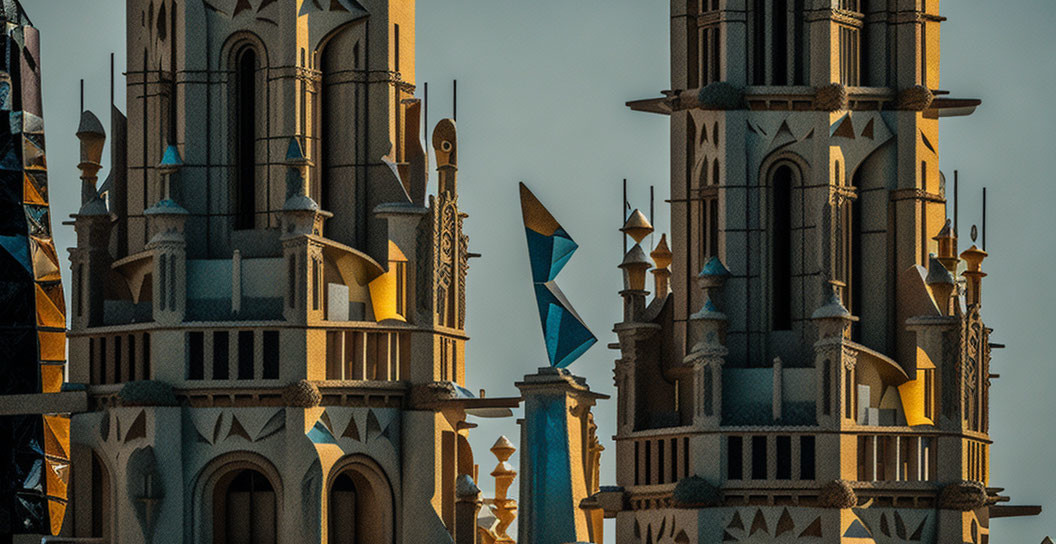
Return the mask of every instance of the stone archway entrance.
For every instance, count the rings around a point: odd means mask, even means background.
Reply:
[[[392,544],[395,537],[395,507],[390,483],[382,470],[374,461],[362,456],[353,456],[338,463],[332,471],[328,488],[328,543],[333,544]]]

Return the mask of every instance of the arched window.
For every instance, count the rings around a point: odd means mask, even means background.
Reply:
[[[235,71],[236,99],[235,119],[236,125],[235,157],[236,169],[236,206],[235,229],[254,229],[256,221],[256,161],[257,83],[258,57],[254,48],[246,46],[237,54]]]
[[[341,27],[323,41],[317,51],[319,76],[317,106],[313,112],[315,122],[315,134],[318,143],[314,155],[316,166],[312,192],[321,208],[336,213],[326,226],[326,236],[354,247],[362,247],[366,244],[367,204],[366,184],[362,182],[366,177],[363,137],[362,109],[367,98],[364,88],[364,69],[369,52],[360,45],[365,39],[366,32],[364,23],[354,23]]]
[[[242,469],[228,474],[218,483],[214,500],[215,515],[213,537],[214,544],[273,544],[277,542],[277,520],[276,495],[270,481],[261,473],[252,469]]]
[[[328,543],[333,544],[390,544],[395,536],[394,521],[394,506],[388,480],[377,466],[371,460],[354,458],[340,468],[330,485],[328,509]]]
[[[771,178],[772,212],[771,235],[772,328],[774,330],[792,330],[792,195],[793,171],[789,165],[780,165],[774,171]]]
[[[111,484],[109,471],[97,454],[93,451],[91,455],[92,459],[90,479],[91,498],[90,513],[90,532],[89,536],[106,540],[110,537],[111,532],[110,527],[112,500]]]

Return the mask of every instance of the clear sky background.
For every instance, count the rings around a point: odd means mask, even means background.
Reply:
[[[669,142],[667,117],[628,111],[625,101],[655,96],[669,85],[668,1],[662,0],[420,0],[417,8],[417,83],[430,82],[430,124],[451,113],[451,80],[458,78],[460,197],[472,250],[484,256],[473,261],[469,278],[467,376],[469,389],[487,388],[488,396],[516,396],[514,382],[547,362],[532,291],[516,184],[523,179],[581,246],[558,281],[600,341],[571,368],[599,391],[613,395],[613,324],[622,318],[619,290],[621,179],[629,178],[632,206],[649,209],[649,185],[656,185],[656,235],[668,229]],[[942,121],[940,145],[941,166],[952,186],[953,170],[961,170],[961,233],[981,221],[981,187],[989,187],[988,261],[984,265],[984,319],[995,331],[992,340],[1009,346],[994,352],[991,406],[992,486],[1007,488],[1015,504],[1042,504],[1046,510],[1040,517],[993,520],[994,542],[1039,543],[1046,534],[1056,534],[1056,477],[1051,464],[1056,447],[1054,334],[1056,293],[1047,277],[1056,267],[1056,185],[1051,174],[1056,156],[1056,4],[1049,0],[959,0],[943,2],[943,90],[985,101],[974,116]],[[118,71],[117,104],[124,108],[124,0],[21,0],[42,37],[45,112],[53,224],[60,254],[75,241],[72,227],[59,226],[80,204],[77,163],[78,80],[86,79],[86,106],[107,120],[109,52],[116,52]],[[484,489],[489,496],[494,459],[486,449],[503,433],[519,446],[519,429],[509,420],[483,421],[471,435]],[[595,412],[604,446],[602,483],[614,483],[614,400],[600,402]]]

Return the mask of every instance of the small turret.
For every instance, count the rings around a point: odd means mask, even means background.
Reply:
[[[966,301],[968,306],[976,305],[981,303],[981,281],[988,275],[981,271],[981,265],[983,261],[989,254],[985,251],[980,249],[973,244],[969,249],[962,252],[960,256],[966,263],[967,269],[963,274],[967,279],[967,284]]]
[[[951,301],[951,297],[954,291],[956,284],[954,277],[947,267],[942,257],[937,257],[933,254],[930,255],[928,273],[926,277],[926,283],[931,291],[934,301],[943,315],[950,316]]]
[[[82,113],[79,126],[76,135],[80,142],[80,162],[77,167],[81,172],[82,187],[80,215],[104,215],[108,213],[104,202],[99,197],[96,186],[99,171],[102,167],[101,158],[106,138],[105,132],[98,118],[89,110]]]
[[[671,273],[669,268],[673,260],[673,256],[666,239],[665,233],[650,255],[653,261],[655,267],[652,271],[654,278],[654,296],[658,299],[665,297],[669,292],[669,286]]]
[[[953,231],[951,220],[947,219],[945,225],[933,239],[938,242],[939,251],[937,257],[940,263],[952,274],[956,274],[956,269],[960,260],[957,255],[957,239]]]

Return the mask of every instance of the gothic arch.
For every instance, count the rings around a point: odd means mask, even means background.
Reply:
[[[801,222],[805,210],[802,189],[806,184],[807,175],[804,161],[800,156],[786,151],[773,155],[764,162],[761,169],[761,185],[765,201],[762,220],[768,234],[770,310],[770,328],[774,331],[789,331],[794,329],[794,274],[803,268],[805,264],[795,262],[796,247],[802,247],[804,240],[797,240],[793,233],[797,220]]]
[[[99,538],[109,542],[112,537],[113,529],[116,525],[116,512],[114,508],[114,491],[116,483],[113,477],[114,471],[109,461],[94,448],[85,444],[71,443],[72,462],[77,463],[79,468],[71,474],[73,478],[70,496],[71,500],[82,493],[81,489],[88,489],[89,502],[78,501],[75,508],[64,523],[65,528],[74,527],[73,535],[78,537]]]
[[[367,204],[366,171],[360,165],[370,161],[366,156],[370,120],[367,104],[367,88],[361,75],[367,69],[369,53],[367,46],[367,23],[359,19],[339,25],[324,35],[316,45],[313,54],[317,59],[315,68],[318,75],[311,133],[316,143],[308,145],[315,162],[311,193],[322,208],[336,213],[326,226],[328,237],[355,247],[362,247],[365,237],[364,227],[368,213]]]
[[[266,479],[275,496],[275,535],[282,535],[283,499],[283,489],[280,474],[272,463],[260,454],[247,451],[234,451],[220,456],[209,462],[199,473],[195,481],[193,494],[187,498],[188,510],[192,512],[192,521],[187,528],[189,542],[204,544],[217,542],[214,530],[217,507],[216,494],[224,489],[238,473],[249,470],[258,473]]]
[[[327,541],[333,544],[368,542],[382,544],[391,544],[395,542],[397,520],[395,499],[390,481],[379,464],[368,456],[360,454],[344,456],[332,467],[326,483],[326,511]]]

